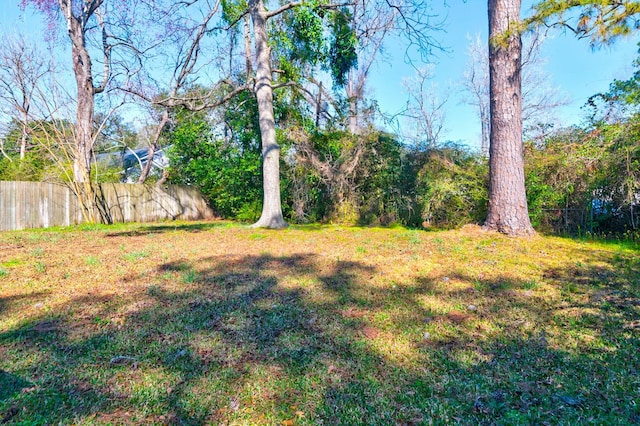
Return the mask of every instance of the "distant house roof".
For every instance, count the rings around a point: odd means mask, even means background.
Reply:
[[[122,168],[123,182],[131,181],[135,180],[135,176],[140,174],[142,169],[146,164],[149,158],[148,147],[138,148],[134,149],[127,147],[126,150],[114,153],[103,153],[95,155],[95,162],[102,163],[110,167],[117,167]],[[165,153],[164,149],[160,149],[154,153],[152,161],[152,171],[160,171],[165,169],[169,164],[169,160]]]

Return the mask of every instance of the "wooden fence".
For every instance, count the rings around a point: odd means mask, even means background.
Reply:
[[[214,216],[212,211],[196,188],[180,186],[166,186],[162,187],[134,184],[121,184],[107,183],[96,186],[96,192],[106,212],[106,222],[146,222],[172,219],[191,220],[208,219]],[[66,226],[85,222],[77,197],[69,187],[57,184],[38,182],[14,182],[0,181],[0,231],[56,226]]]

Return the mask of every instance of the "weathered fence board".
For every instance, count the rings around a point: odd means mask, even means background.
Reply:
[[[146,222],[170,219],[195,220],[213,218],[213,212],[196,188],[177,186],[160,187],[134,184],[122,184],[109,183],[96,186],[96,192],[107,211],[109,222]],[[76,196],[69,187],[58,184],[39,182],[14,182],[0,181],[0,230],[12,230],[56,226],[65,226],[82,223],[84,219]]]

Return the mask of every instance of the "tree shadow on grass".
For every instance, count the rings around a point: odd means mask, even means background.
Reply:
[[[155,284],[128,296],[78,297],[65,309],[46,314],[0,336],[1,367],[20,382],[11,390],[34,384],[32,392],[10,391],[0,403],[0,415],[13,413],[10,421],[44,423],[96,422],[199,424],[249,423],[254,424],[405,424],[454,423],[459,424],[628,423],[639,420],[629,392],[638,388],[638,335],[622,329],[617,320],[617,307],[596,322],[586,314],[608,309],[599,298],[565,296],[567,304],[548,304],[531,284],[507,278],[480,280],[462,274],[425,278],[388,288],[370,284],[370,279],[381,271],[363,263],[326,260],[312,255],[211,257],[192,262],[172,261],[155,266]],[[548,272],[548,280],[561,287],[563,278],[576,277],[572,268]],[[584,317],[566,316],[563,312],[572,303],[587,310]],[[575,347],[558,341],[559,328],[576,341]],[[590,293],[597,283],[584,281],[576,285]],[[631,279],[635,271],[622,270],[615,279]],[[588,333],[594,344],[580,347],[589,340],[575,333]],[[187,281],[182,274],[193,270]],[[613,269],[616,262],[604,258]]]
[[[287,275],[314,274],[315,266],[311,256],[278,257],[260,256],[234,259],[203,259],[202,264],[211,266],[198,268],[194,282],[177,291],[158,285],[150,286],[139,300],[124,307],[115,296],[97,300],[92,296],[78,297],[69,304],[70,308],[32,320],[18,328],[0,335],[0,345],[13,361],[6,364],[13,367],[24,354],[35,359],[32,363],[14,369],[29,376],[40,376],[46,384],[36,391],[16,399],[21,407],[16,419],[44,419],[48,422],[66,422],[81,418],[92,418],[99,423],[126,409],[132,421],[171,422],[199,424],[249,416],[241,407],[264,403],[277,419],[279,410],[290,411],[288,392],[295,392],[295,382],[304,379],[305,371],[329,364],[334,356],[350,356],[349,329],[334,338],[322,333],[325,312],[316,313],[304,300],[305,287],[279,288],[279,272]],[[253,400],[262,375],[288,391],[278,396],[273,388],[266,391],[269,395]],[[180,273],[193,266],[180,262],[157,266],[157,274]],[[349,286],[347,269],[358,269],[358,264],[341,265],[335,278],[344,286]],[[0,412],[9,410],[15,401],[0,403]],[[80,313],[88,305],[90,314]],[[320,383],[322,376],[318,373],[315,382]],[[206,402],[198,400],[207,393]]]
[[[27,391],[31,390],[31,383],[19,377],[6,372],[0,369],[0,403],[8,406],[0,415],[0,424],[4,424],[10,422],[19,412],[19,407],[17,403],[10,404],[6,404],[7,401],[14,401],[15,397],[21,392]]]
[[[5,401],[13,397],[24,389],[28,388],[33,385],[29,382],[19,377],[2,370],[0,370],[0,383],[2,384],[0,387],[0,402]]]
[[[38,300],[42,296],[50,292],[38,291],[40,292],[34,292],[27,294],[8,296],[0,297],[0,315],[6,315],[5,311],[12,305],[19,305],[32,300]]]
[[[196,233],[218,228],[225,228],[230,226],[234,226],[234,222],[222,221],[207,221],[209,222],[175,223],[170,222],[150,225],[142,225],[132,230],[116,231],[107,233],[107,237],[140,236],[155,234],[160,234],[170,232],[183,231]]]

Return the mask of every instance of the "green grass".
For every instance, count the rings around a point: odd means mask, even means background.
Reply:
[[[149,257],[149,252],[147,251],[136,251],[132,252],[123,254],[123,258],[131,262],[133,262],[145,259],[145,258]]]
[[[23,261],[19,259],[12,259],[2,263],[1,266],[5,267],[10,268],[22,265],[24,264],[24,261]]]
[[[47,268],[45,263],[38,261],[36,263],[35,261],[34,267],[37,272],[41,274],[45,273]]]
[[[40,258],[43,256],[44,252],[42,248],[38,247],[37,247],[31,251],[30,255],[35,258]]]
[[[199,277],[197,272],[191,269],[188,270],[182,274],[182,281],[186,284],[191,284],[197,282],[197,281]]]
[[[259,424],[271,425],[550,424],[632,424],[640,422],[640,257],[633,245],[543,237],[513,239],[471,228],[444,232],[317,226],[293,227],[283,231],[254,230],[231,223],[179,223],[79,227],[48,231],[0,233],[0,421],[18,424]]]
[[[90,266],[96,266],[100,264],[101,263],[99,258],[95,256],[89,256],[85,258],[85,263]]]

